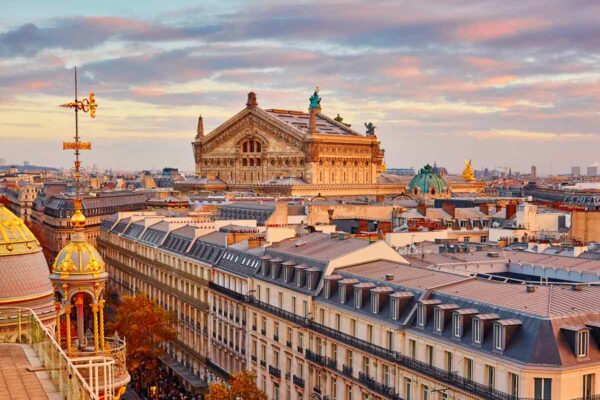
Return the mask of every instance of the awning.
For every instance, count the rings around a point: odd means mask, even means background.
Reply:
[[[179,362],[175,358],[163,356],[159,358],[172,370],[190,385],[194,388],[205,388],[209,385],[196,375],[195,375],[185,366]]]

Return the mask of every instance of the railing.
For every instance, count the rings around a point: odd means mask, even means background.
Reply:
[[[359,381],[364,384],[370,389],[375,391],[385,396],[390,397],[395,397],[393,396],[400,397],[396,393],[394,388],[378,382],[373,378],[362,372],[359,372]]]
[[[226,379],[229,380],[231,376],[230,375],[229,373],[211,360],[210,359],[206,359],[206,365],[211,369]]]
[[[326,365],[326,357],[315,353],[308,349],[307,348],[305,352],[306,358],[310,361],[311,361],[320,365]]]
[[[353,377],[353,370],[352,366],[344,365],[342,367],[342,373],[347,376],[349,377]]]
[[[279,378],[281,377],[281,370],[273,366],[269,365],[268,370],[270,375],[274,377]]]
[[[104,256],[104,259],[111,265],[130,274],[135,276],[153,286],[180,299],[180,300],[203,310],[208,311],[210,306],[204,301],[193,297],[152,277],[141,272],[132,267],[127,265],[112,257]]]
[[[331,358],[327,358],[326,363],[327,366],[332,369],[337,370],[337,360]]]
[[[518,398],[485,385],[436,367],[386,348],[373,344],[369,342],[338,331],[310,320],[258,300],[252,296],[248,296],[246,300],[248,303],[294,323],[305,327],[330,338],[344,343],[358,349],[385,359],[391,362],[396,363],[429,377],[434,378],[446,384],[459,388],[477,396],[494,400],[527,400],[523,398]],[[351,370],[342,372],[351,376]]]
[[[304,379],[301,378],[295,375],[293,375],[293,381],[294,385],[298,386],[299,387],[303,388],[305,387],[305,383]]]
[[[0,307],[0,324],[6,331],[14,333],[0,336],[0,343],[22,343],[31,345],[45,370],[48,374],[55,388],[63,399],[69,400],[84,399],[96,400],[100,398],[100,391],[101,387],[112,389],[112,372],[114,363],[112,359],[103,356],[95,357],[84,357],[73,360],[69,359],[65,353],[32,309],[24,308]],[[102,369],[104,381],[100,382],[93,375]],[[89,381],[85,379],[79,369],[84,367],[88,368],[87,373]],[[110,389],[106,394],[106,399],[112,399],[113,393]]]
[[[208,287],[209,285],[209,288],[225,295],[239,301],[244,301],[246,300],[246,296],[241,293],[239,293],[230,289],[224,287],[213,282],[209,282]]]

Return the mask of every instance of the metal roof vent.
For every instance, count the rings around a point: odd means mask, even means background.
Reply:
[[[527,285],[526,287],[526,291],[529,293],[535,292],[536,290],[536,286],[534,285]]]
[[[582,285],[574,284],[570,286],[573,291],[582,291],[583,289]]]
[[[394,280],[394,274],[385,274],[385,279],[386,281],[390,281]]]
[[[488,252],[487,255],[488,257],[493,258],[499,258],[500,256],[499,252]]]

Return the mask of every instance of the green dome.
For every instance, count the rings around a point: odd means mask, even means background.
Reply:
[[[412,178],[409,184],[409,189],[412,193],[417,187],[420,193],[430,193],[434,190],[433,194],[445,192],[447,189],[447,185],[444,179],[438,174],[437,169],[432,167],[432,166],[428,164],[420,170],[419,169],[419,173]]]

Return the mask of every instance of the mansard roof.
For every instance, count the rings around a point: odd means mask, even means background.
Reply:
[[[265,112],[275,117],[301,131],[306,135],[308,132],[308,128],[310,115],[306,112],[276,109],[266,109]],[[319,113],[316,119],[316,129],[319,134],[347,135],[360,136],[360,134],[349,127],[334,120],[324,115]]]

